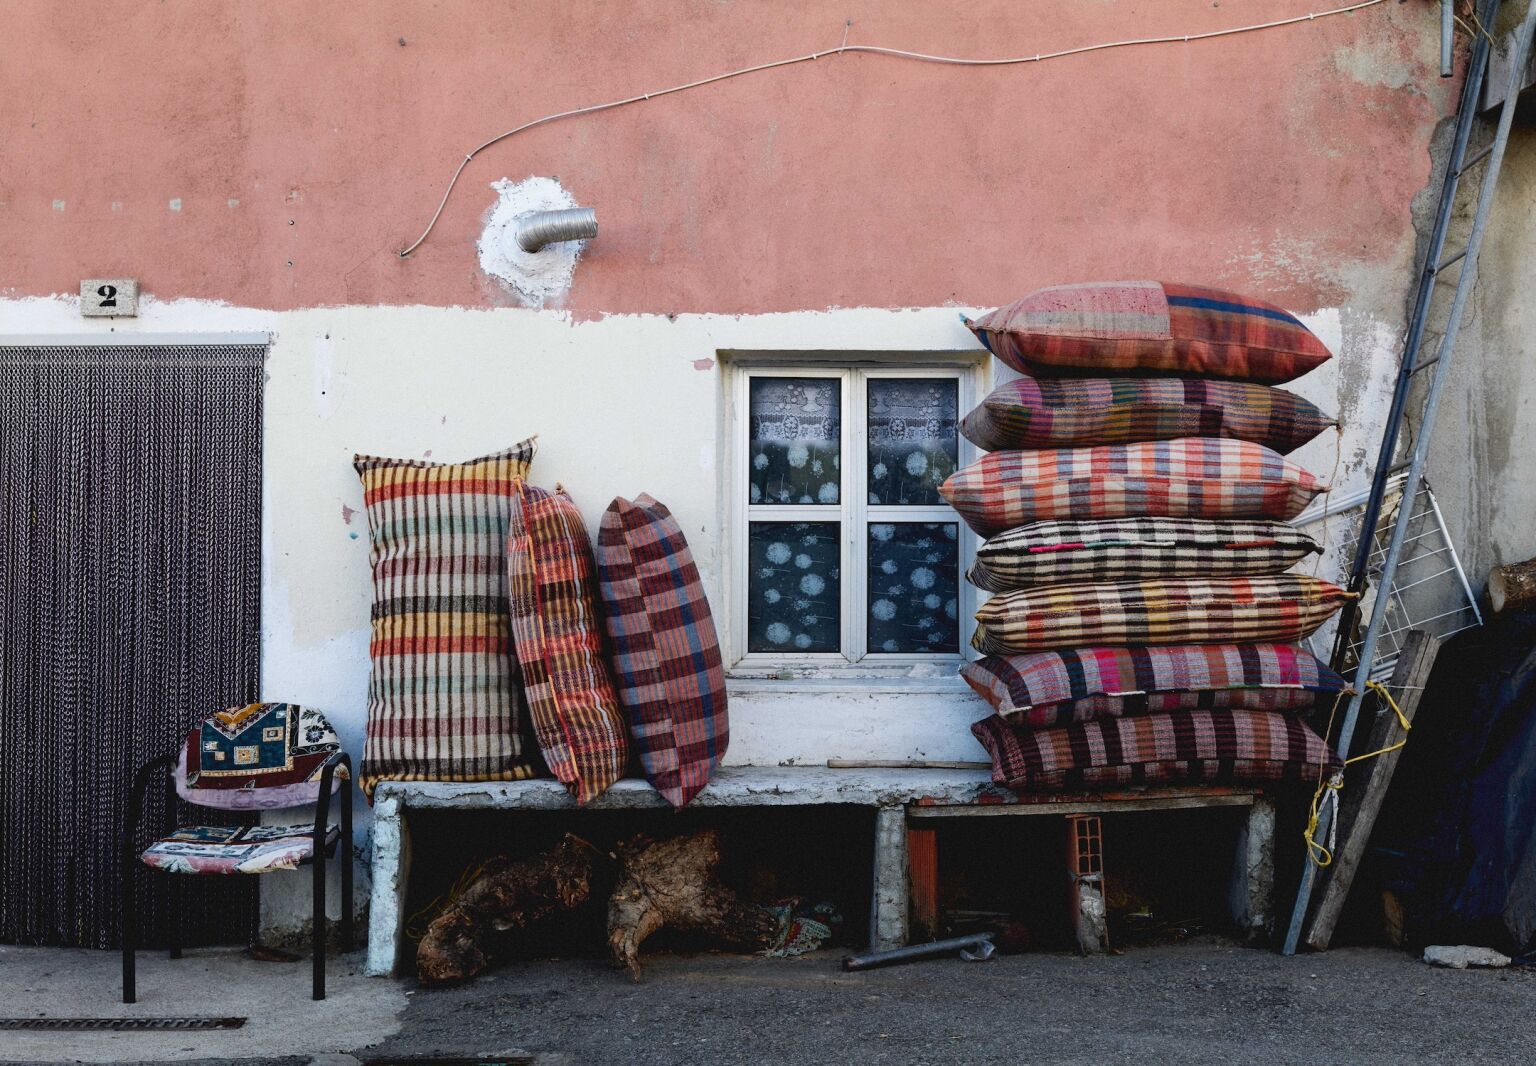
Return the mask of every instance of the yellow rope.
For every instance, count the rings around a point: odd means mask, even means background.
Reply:
[[[1327,867],[1333,860],[1332,850],[1317,840],[1316,835],[1324,804],[1330,802],[1337,806],[1338,796],[1343,787],[1343,774],[1336,772],[1325,781],[1322,776],[1324,765],[1320,763],[1317,787],[1311,802],[1308,822],[1303,834],[1309,858],[1319,867]],[[1395,743],[1377,750],[1345,759],[1342,765],[1346,766],[1399,750],[1405,746],[1412,725],[1386,686],[1374,681],[1367,681],[1366,689],[1376,693],[1394,713],[1403,732],[1402,738]],[[1352,695],[1354,690],[1346,689],[1339,693],[1331,710],[1324,736],[1331,735],[1334,718],[1339,704],[1346,695]],[[1336,818],[1330,827],[1330,835],[1337,827]]]

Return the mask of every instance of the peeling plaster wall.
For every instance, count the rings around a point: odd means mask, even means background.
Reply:
[[[1477,279],[1440,406],[1428,471],[1474,589],[1482,590],[1491,567],[1536,557],[1536,485],[1531,476],[1531,456],[1536,453],[1536,245],[1536,128],[1513,129],[1486,232]],[[1461,192],[1448,248],[1462,247],[1475,205],[1476,182]],[[1433,219],[1433,204],[1418,213],[1425,234]],[[1430,338],[1439,339],[1442,314],[1431,319]],[[1448,142],[1448,127],[1438,141]]]
[[[839,307],[1000,303],[1043,283],[1111,277],[1165,277],[1262,292],[1299,311],[1344,306],[1400,314],[1400,284],[1413,244],[1406,204],[1429,176],[1425,145],[1455,86],[1439,78],[1436,6],[1413,0],[1292,27],[1201,42],[1123,49],[1016,67],[962,68],[848,53],[529,130],[471,160],[431,239],[407,261],[395,255],[421,232],[464,154],[493,135],[541,116],[836,45],[851,18],[851,40],[969,57],[1029,53],[1138,36],[1190,33],[1308,13],[1317,0],[972,2],[963,7],[856,0],[723,4],[708,0],[528,0],[376,1],[357,11],[215,1],[146,6],[136,0],[100,0],[89,18],[64,18],[51,0],[9,0],[0,55],[0,232],[7,252],[0,287],[25,296],[77,291],[80,276],[138,276],[146,294],[284,309],[344,304],[491,306],[518,302],[475,268],[473,248],[499,176],[552,175],[601,217],[604,235],[590,247],[563,306],[583,316],[619,313],[755,313]],[[1389,292],[1367,277],[1383,270]]]

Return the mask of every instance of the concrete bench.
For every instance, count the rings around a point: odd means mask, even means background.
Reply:
[[[978,814],[1068,814],[1077,811],[1155,810],[1207,806],[1248,806],[1250,814],[1240,847],[1234,882],[1234,916],[1245,929],[1267,921],[1272,871],[1273,809],[1257,792],[1236,790],[1167,790],[1088,797],[1037,797],[1021,802],[991,785],[989,772],[973,769],[852,769],[816,767],[725,767],[689,808],[792,807],[839,805],[871,808],[874,815],[874,862],[869,941],[874,951],[902,945],[908,938],[912,895],[908,846],[940,817],[969,817]],[[465,784],[429,782],[384,782],[377,787],[374,804],[372,878],[367,973],[381,976],[394,975],[401,965],[405,943],[406,893],[410,875],[411,848],[409,812],[437,810],[528,812],[667,809],[665,802],[645,781],[622,779],[586,808],[579,808],[558,781],[542,780]]]

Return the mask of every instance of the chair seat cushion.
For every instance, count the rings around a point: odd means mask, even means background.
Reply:
[[[142,861],[150,866],[167,872],[197,874],[257,874],[294,869],[313,860],[313,825],[258,826],[185,826],[155,842],[141,854]],[[332,851],[339,836],[339,827],[330,825],[327,832],[327,853]]]

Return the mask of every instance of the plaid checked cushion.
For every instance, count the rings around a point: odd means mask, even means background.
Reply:
[[[1011,529],[988,540],[979,550],[967,577],[978,587],[994,592],[1039,585],[1130,580],[1157,577],[1229,576],[1280,573],[1321,548],[1309,537],[1288,523],[1269,521],[1212,521],[1184,518],[1139,517],[1098,521],[1047,521]]]
[[[1156,373],[1227,378],[1277,384],[1303,375],[1331,358],[1327,347],[1297,319],[1278,307],[1221,290],[1149,281],[1068,284],[1039,290],[966,324],[995,356],[1020,372],[1052,375]]]
[[[1345,687],[1345,680],[1303,649],[1291,644],[1256,643],[1149,647],[1094,647],[987,657],[961,666],[961,676],[1001,715],[1014,724],[1047,727],[1094,719],[1184,709],[1239,708],[1257,710],[1301,710],[1311,707],[1319,697],[1335,695]]]
[[[1308,401],[1288,391],[1252,383],[1181,378],[1094,378],[1040,379],[1025,377],[1001,385],[961,421],[961,433],[983,450],[1066,447],[1194,437],[1232,438],[1261,444],[1283,454],[1297,449],[1335,423]]]
[[[1020,791],[1054,791],[1091,787],[1142,785],[1179,782],[1223,783],[1314,778],[1340,768],[1340,761],[1324,741],[1295,716],[1275,712],[1248,710],[1186,710],[1136,717],[1098,720],[1039,730],[1010,724],[993,715],[972,724],[972,731],[993,758],[993,782]]]
[[[503,557],[510,500],[536,452],[532,437],[503,452],[455,465],[357,455],[354,464],[362,481],[370,535],[374,593],[367,733],[359,781],[367,796],[382,779],[464,781],[519,779],[533,774],[522,734],[521,705],[509,639]]]
[[[952,475],[941,487],[941,494],[977,533],[985,537],[1026,524],[1053,519],[1105,519],[1136,516],[1191,517],[1213,519],[1290,519],[1326,488],[1313,475],[1259,444],[1223,439],[1187,438],[1178,440],[1068,449],[993,452]]]
[[[1352,597],[1329,582],[1300,574],[1208,580],[1175,579],[1107,584],[1054,585],[993,595],[975,614],[979,624],[971,642],[983,654],[1004,655],[1027,651],[1107,645],[1155,645],[1297,640],[1309,634]]]
[[[682,808],[704,787],[726,751],[729,739],[725,677],[716,633],[705,591],[683,533],[667,508],[646,494],[632,502],[616,497],[602,516],[597,547],[597,559],[620,696],[628,717],[631,736],[649,780],[674,808]]]
[[[523,670],[524,689],[539,747],[550,770],[582,804],[594,799],[625,773],[628,759],[627,735],[605,655],[597,608],[596,577],[591,546],[579,512],[566,494],[524,485],[510,512],[506,556],[509,608],[517,655]]]

